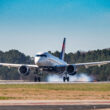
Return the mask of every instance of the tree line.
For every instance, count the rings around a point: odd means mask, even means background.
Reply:
[[[81,51],[77,51],[76,53],[72,53],[72,52],[67,54],[66,52],[65,56],[65,61],[70,64],[77,63],[90,62],[99,61],[103,61],[110,60],[110,49],[104,49],[102,50],[97,50],[85,52]],[[6,52],[0,51],[0,62],[3,63],[10,63],[27,64],[32,64],[34,63],[33,59],[29,56],[27,56],[23,53],[22,53],[17,50],[10,50]],[[103,81],[105,81],[110,80],[110,64],[106,64],[108,65],[99,66],[101,67],[96,66],[94,67],[90,67],[86,69],[85,67],[82,67],[78,69],[78,74],[83,73],[93,76],[95,80],[100,81],[98,80]],[[3,80],[18,80],[22,77],[18,74],[18,69],[16,68],[0,67],[0,79]],[[60,52],[58,51],[57,51],[53,53],[49,51],[49,52],[58,57],[60,56]],[[32,80],[33,76],[31,75],[27,77],[27,79]]]

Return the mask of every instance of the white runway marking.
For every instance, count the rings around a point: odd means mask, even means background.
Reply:
[[[110,105],[110,100],[0,100],[0,105]]]

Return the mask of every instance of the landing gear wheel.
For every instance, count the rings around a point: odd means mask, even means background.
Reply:
[[[34,82],[41,82],[41,78],[36,76],[35,75]]]
[[[39,76],[38,78],[38,82],[41,82],[41,78]]]
[[[35,76],[34,78],[34,82],[37,82],[37,77]]]
[[[66,77],[63,77],[63,82],[67,81],[66,80]]]
[[[65,78],[67,79],[67,82],[69,82],[69,77]]]
[[[69,82],[69,77],[63,77],[63,81],[64,83],[67,79],[67,82]]]

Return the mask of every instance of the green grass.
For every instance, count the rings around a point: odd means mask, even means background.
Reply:
[[[66,99],[69,100],[73,100],[82,99],[80,100],[89,99],[106,99],[106,100],[110,99],[110,85],[109,83],[97,84],[93,83],[87,84],[81,83],[83,84],[78,84],[74,83],[76,84],[17,84],[0,84],[0,100],[14,100],[12,99],[21,100],[34,100],[32,99],[41,100],[55,100],[57,99],[62,100]]]
[[[0,89],[4,89],[13,88],[17,89],[18,88],[29,89],[33,89],[40,90],[38,89],[42,90],[40,89],[45,90],[60,90],[75,91],[110,91],[110,84],[108,83],[100,84],[96,84],[92,83],[94,84],[17,84],[19,85],[15,84],[5,84],[7,85],[3,84],[5,85],[0,84]]]
[[[0,96],[0,100],[6,100],[13,99],[17,99],[14,97],[10,97]]]

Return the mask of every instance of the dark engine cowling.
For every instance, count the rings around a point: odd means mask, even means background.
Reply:
[[[75,75],[76,73],[76,67],[73,65],[68,65],[67,67],[67,71],[69,75]]]
[[[18,70],[19,73],[25,76],[29,75],[30,71],[30,70],[27,66],[23,65],[19,67]]]

